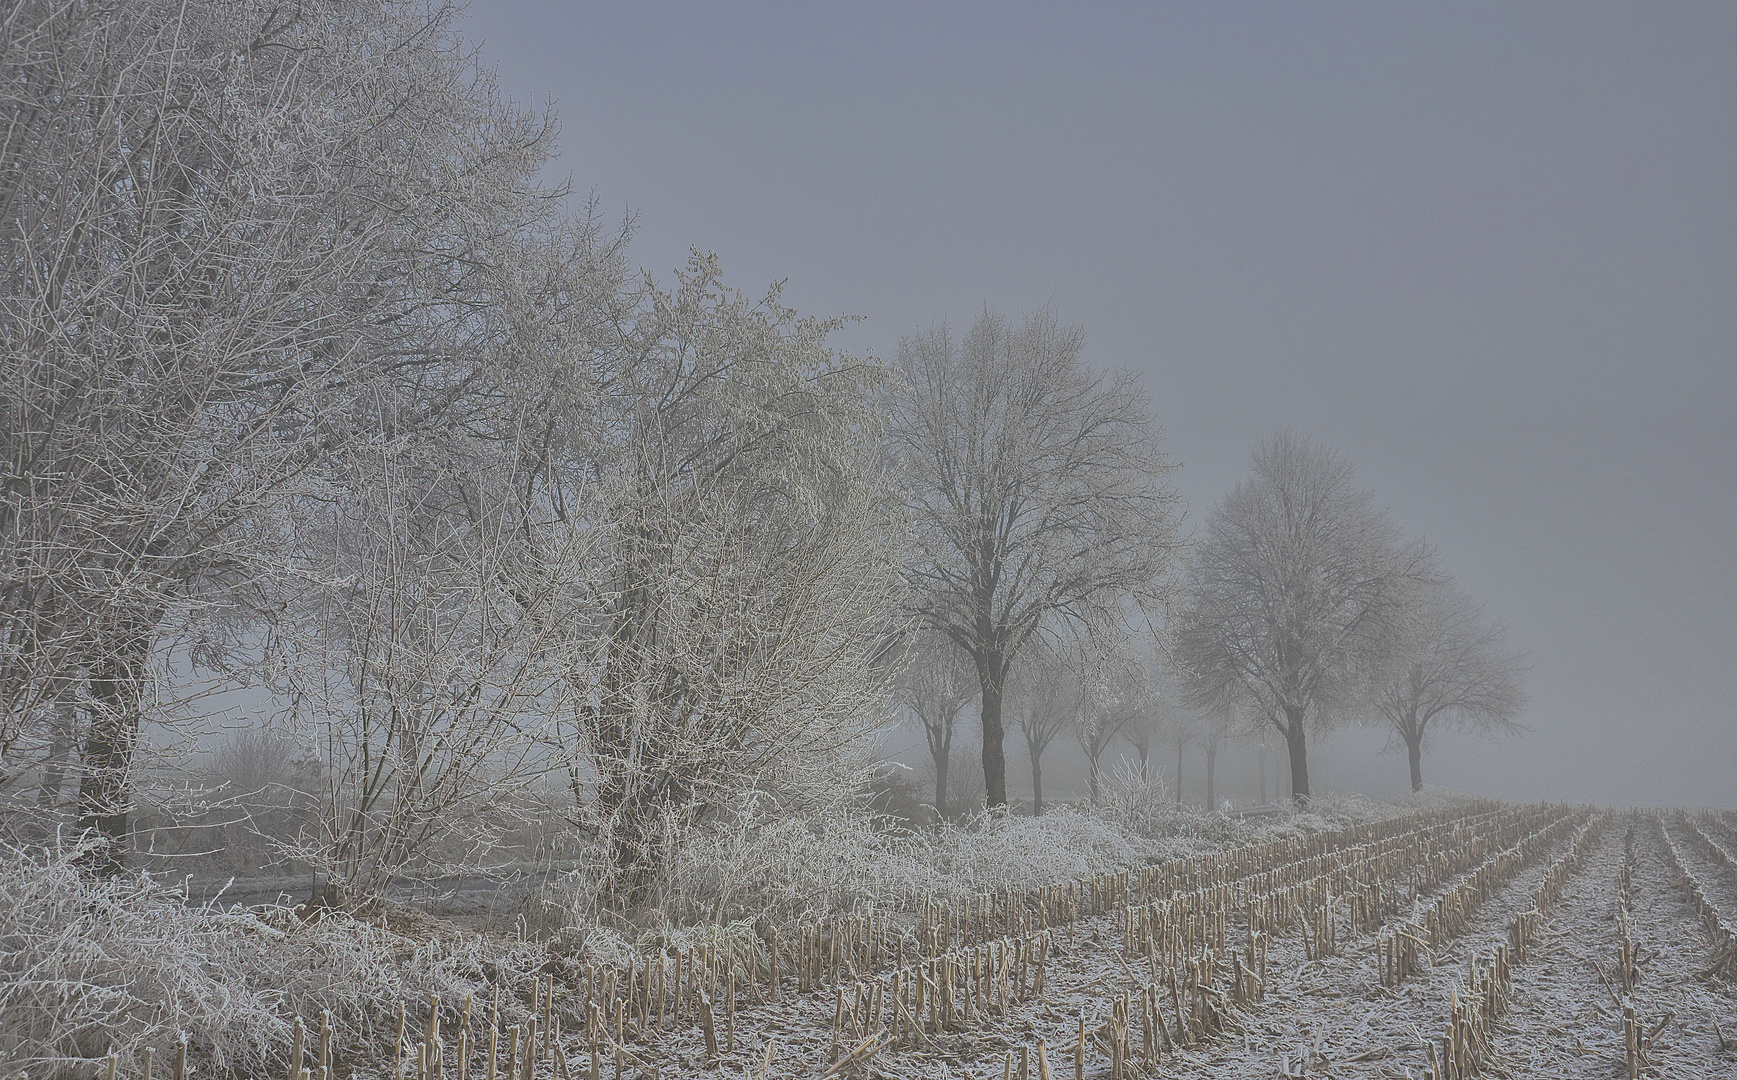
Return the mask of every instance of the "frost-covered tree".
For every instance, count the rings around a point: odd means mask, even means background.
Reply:
[[[989,807],[1006,805],[1003,705],[1008,677],[1017,657],[1042,630],[1119,633],[1125,604],[1152,592],[1172,559],[1180,498],[1165,478],[1172,466],[1160,451],[1145,397],[1132,373],[1099,374],[1084,363],[1082,331],[1063,327],[1046,311],[1015,325],[988,311],[957,341],[945,326],[901,340],[897,358],[904,377],[895,395],[890,436],[908,482],[916,548],[908,568],[920,619],[963,649],[977,669],[983,730],[982,760]]]
[[[1203,710],[1231,705],[1269,721],[1287,742],[1294,798],[1308,800],[1307,733],[1344,721],[1386,681],[1402,649],[1408,611],[1434,574],[1432,553],[1424,543],[1406,540],[1388,513],[1375,505],[1373,493],[1355,486],[1353,468],[1343,456],[1302,437],[1283,433],[1263,438],[1251,456],[1251,472],[1212,511],[1196,549],[1177,637],[1177,654],[1190,676],[1189,693]]]
[[[1156,741],[1163,737],[1157,710],[1148,710],[1132,720],[1122,732],[1122,736],[1134,750],[1138,761],[1140,778],[1143,783],[1149,782],[1151,753]]]
[[[1423,591],[1413,613],[1409,649],[1405,659],[1376,697],[1377,712],[1406,748],[1413,791],[1422,789],[1421,754],[1429,732],[1445,728],[1490,735],[1519,733],[1525,729],[1514,719],[1526,701],[1519,684],[1524,671],[1524,659],[1506,645],[1506,627],[1484,620],[1480,606],[1444,578]]]
[[[1271,726],[1263,723],[1258,734],[1253,736],[1257,751],[1258,805],[1266,805],[1269,800],[1267,765]]]
[[[354,902],[377,898],[395,877],[457,873],[498,836],[499,816],[478,812],[484,804],[502,808],[551,768],[550,718],[570,704],[580,643],[577,602],[592,594],[594,553],[579,535],[527,547],[509,468],[495,455],[467,461],[442,448],[395,447],[378,461],[359,460],[326,499],[303,506],[297,534],[305,585],[286,597],[273,622],[271,679],[300,737],[312,747],[321,769],[313,821],[287,850],[328,880],[326,896]]]
[[[1226,742],[1235,732],[1236,718],[1229,704],[1224,704],[1198,717],[1196,730],[1205,758],[1205,807],[1209,813],[1217,809],[1216,794],[1216,768],[1218,757]]]
[[[1100,801],[1102,756],[1121,737],[1129,725],[1150,712],[1152,697],[1151,691],[1122,657],[1098,660],[1082,672],[1079,718],[1074,727],[1075,738],[1088,760],[1088,789],[1093,806]]]
[[[975,675],[963,661],[956,646],[931,634],[914,634],[907,646],[908,656],[897,687],[900,698],[923,731],[935,773],[934,808],[943,818],[949,814],[948,788],[949,768],[960,715],[977,697],[979,690]]]
[[[1033,814],[1040,817],[1044,813],[1042,757],[1055,738],[1077,722],[1081,704],[1079,684],[1060,655],[1045,643],[1038,643],[1011,672],[1005,690],[1005,701],[1013,716],[1014,725],[1020,730],[1025,747],[1033,785]]]
[[[1187,702],[1181,675],[1175,666],[1174,645],[1169,627],[1154,630],[1154,642],[1158,651],[1149,659],[1143,675],[1149,687],[1145,707],[1124,729],[1123,736],[1135,749],[1139,758],[1142,782],[1148,779],[1150,754],[1167,743],[1175,755],[1175,764],[1173,797],[1177,808],[1183,806],[1184,764],[1186,748],[1196,739],[1197,718]]]
[[[0,17],[0,345],[0,663],[0,783],[56,751],[69,703],[77,714],[80,821],[117,843],[129,833],[129,776],[159,662],[176,640],[199,662],[219,663],[252,617],[271,611],[290,532],[284,509],[359,448],[464,421],[454,410],[487,397],[496,371],[563,339],[593,269],[614,281],[585,224],[568,229],[535,179],[549,149],[549,122],[506,103],[452,29],[455,5],[437,2],[136,0],[114,5],[22,0]]]
[[[696,256],[668,292],[647,283],[637,307],[621,316],[618,342],[603,355],[582,357],[557,389],[586,380],[589,406],[569,411],[557,394],[542,430],[527,481],[527,516],[544,515],[551,537],[584,534],[591,582],[574,604],[582,613],[571,706],[561,714],[572,787],[587,833],[600,839],[619,902],[628,907],[648,900],[676,836],[741,790],[758,789],[788,800],[812,796],[837,783],[842,756],[882,722],[889,665],[881,660],[903,627],[899,565],[905,539],[897,495],[882,463],[883,434],[876,406],[885,371],[825,346],[837,322],[800,318],[773,294],[756,302],[722,285],[714,258]]]

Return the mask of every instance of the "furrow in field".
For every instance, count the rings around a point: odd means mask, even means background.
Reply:
[[[1710,941],[1704,926],[1685,897],[1664,847],[1664,837],[1656,818],[1641,822],[1631,893],[1632,920],[1640,974],[1635,993],[1637,1010],[1650,1019],[1669,1013],[1672,1018],[1649,1053],[1656,1071],[1651,1075],[1737,1078],[1737,982],[1707,974]],[[1715,1025],[1722,1030],[1726,1049],[1721,1050]]]
[[[1363,937],[1336,956],[1287,964],[1268,992],[1267,1000],[1242,1013],[1242,1034],[1165,1060],[1163,1074],[1195,1077],[1272,1076],[1301,1071],[1344,1078],[1416,1076],[1427,1067],[1425,1041],[1445,1015],[1456,988],[1464,983],[1470,962],[1504,939],[1515,914],[1528,909],[1548,867],[1568,846],[1564,837],[1527,865],[1473,911],[1466,931],[1443,945],[1425,966],[1396,987],[1381,986],[1372,935]],[[1434,899],[1430,895],[1419,899],[1420,910]],[[1301,953],[1301,944],[1293,941],[1286,944]]]
[[[1662,819],[1665,829],[1674,841],[1685,868],[1692,872],[1700,882],[1708,899],[1716,905],[1728,921],[1737,921],[1737,846],[1728,842],[1723,830],[1672,814],[1665,814]]]
[[[1509,1007],[1496,1028],[1496,1065],[1511,1076],[1619,1077],[1626,1073],[1621,1014],[1623,999],[1618,963],[1619,909],[1617,882],[1623,859],[1623,826],[1606,829],[1583,865],[1566,880],[1557,903],[1546,913],[1524,962],[1513,967]]]

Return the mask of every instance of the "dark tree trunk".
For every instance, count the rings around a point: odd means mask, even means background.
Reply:
[[[1097,807],[1100,797],[1100,758],[1094,754],[1090,759],[1089,774],[1089,792],[1092,805]]]
[[[135,640],[113,643],[113,652],[94,668],[89,683],[92,705],[89,729],[81,756],[83,768],[79,790],[79,827],[93,832],[102,845],[90,855],[90,866],[104,876],[119,872],[130,833],[130,770],[141,719],[141,693],[146,661],[144,642]]]
[[[1216,765],[1217,745],[1213,743],[1209,743],[1206,749],[1207,784],[1206,788],[1207,794],[1206,810],[1210,813],[1216,809],[1215,794],[1215,769]]]
[[[934,805],[938,816],[943,819],[948,816],[947,795],[951,761],[951,748],[955,732],[955,716],[940,717],[937,725],[918,713],[919,721],[923,726],[936,777]]]
[[[1264,740],[1258,748],[1259,796],[1261,805],[1265,805],[1268,801],[1268,793],[1266,767],[1267,763],[1267,749]]]
[[[976,661],[981,688],[982,760],[985,783],[987,807],[991,810],[1007,806],[1003,716],[1003,684],[1006,664],[998,652],[981,656]]]
[[[689,805],[691,790],[674,775],[676,770],[668,768],[647,768],[641,783],[630,786],[630,778],[625,770],[617,772],[599,787],[600,808],[607,814],[614,879],[610,902],[618,912],[637,911],[650,904],[669,857],[670,823],[685,824],[692,819],[680,811]]]
[[[1143,785],[1148,782],[1148,763],[1150,748],[1149,746],[1136,746],[1139,756],[1141,781]]]
[[[1176,745],[1176,781],[1175,804],[1177,808],[1181,808],[1183,804],[1182,786],[1183,782],[1184,744],[1179,740]]]
[[[1311,796],[1306,755],[1304,712],[1300,709],[1294,711],[1286,709],[1287,726],[1285,731],[1290,763],[1292,798],[1299,804],[1307,803]]]
[[[76,742],[77,722],[75,707],[68,701],[62,700],[55,705],[53,714],[50,750],[38,791],[37,806],[43,810],[53,810],[59,806],[67,769],[67,762]]]
[[[1033,788],[1033,816],[1041,816],[1044,811],[1042,796],[1041,751],[1036,751],[1029,754],[1030,759]]]
[[[1421,734],[1415,737],[1408,734],[1405,738],[1408,755],[1412,788],[1413,792],[1420,791],[1423,785],[1421,770]]]

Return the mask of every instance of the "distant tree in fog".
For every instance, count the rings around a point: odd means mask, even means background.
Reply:
[[[1192,564],[1176,647],[1197,705],[1207,709],[1232,702],[1252,715],[1269,718],[1288,746],[1294,798],[1308,800],[1307,731],[1336,724],[1386,682],[1399,655],[1407,614],[1434,571],[1431,550],[1422,542],[1405,540],[1388,513],[1376,507],[1372,493],[1354,486],[1354,469],[1343,456],[1302,437],[1283,432],[1261,440],[1251,458],[1252,472],[1212,510]]]
[[[297,840],[299,831],[312,823],[322,782],[320,762],[310,748],[270,727],[246,728],[230,732],[210,754],[205,774],[213,815],[222,821],[223,850],[231,865],[255,870],[281,862],[284,850]]]
[[[1155,740],[1163,736],[1156,708],[1146,711],[1131,721],[1122,731],[1122,736],[1135,750],[1139,764],[1139,771],[1142,782],[1148,781],[1150,756]]]
[[[1083,672],[1078,721],[1074,729],[1075,739],[1087,756],[1089,768],[1088,779],[1091,802],[1097,806],[1100,797],[1101,759],[1106,750],[1119,738],[1129,725],[1150,712],[1152,692],[1131,666],[1113,657],[1098,660]]]
[[[1226,703],[1200,717],[1197,728],[1198,736],[1205,754],[1206,777],[1205,806],[1208,812],[1216,810],[1216,767],[1218,756],[1225,742],[1236,732],[1237,717],[1230,704]]]
[[[1185,713],[1177,712],[1171,716],[1164,729],[1164,737],[1170,743],[1175,755],[1175,804],[1179,809],[1183,804],[1183,779],[1185,751],[1195,734],[1192,718]]]
[[[1377,696],[1377,713],[1406,747],[1413,791],[1422,789],[1421,753],[1428,734],[1442,727],[1491,735],[1519,733],[1525,729],[1513,719],[1526,701],[1519,684],[1525,668],[1521,655],[1507,647],[1505,627],[1484,621],[1480,606],[1445,580],[1423,591],[1414,610],[1409,656]]]
[[[1144,708],[1124,726],[1120,734],[1134,749],[1138,757],[1140,778],[1143,783],[1149,781],[1151,753],[1171,732],[1173,724],[1180,718],[1182,706],[1175,669],[1169,658],[1173,652],[1173,644],[1163,629],[1154,628],[1154,636],[1158,648],[1156,656],[1149,659],[1149,669],[1143,674],[1149,688]]]
[[[902,340],[897,357],[905,378],[894,403],[889,431],[909,483],[917,552],[908,571],[919,600],[917,613],[928,625],[955,641],[971,658],[979,681],[983,732],[982,759],[989,807],[1006,804],[1003,705],[1007,680],[1017,657],[1043,629],[1092,632],[1119,623],[1128,599],[1150,593],[1170,563],[1177,529],[1179,496],[1165,478],[1172,466],[1160,451],[1144,394],[1131,372],[1097,373],[1082,360],[1083,333],[1039,312],[1017,326],[987,311],[960,341],[943,327]]]
[[[1044,813],[1041,758],[1055,737],[1076,724],[1080,706],[1080,686],[1064,662],[1052,649],[1040,646],[1034,648],[1010,675],[1006,690],[1006,700],[1025,743],[1033,785],[1033,815]]]
[[[935,772],[934,807],[943,818],[947,815],[949,770],[960,713],[977,697],[979,690],[976,678],[953,643],[929,634],[914,637],[909,646],[909,656],[897,688],[902,703],[908,707],[922,729]]]

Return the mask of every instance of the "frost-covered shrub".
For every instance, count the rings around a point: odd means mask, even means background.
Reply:
[[[1142,837],[1110,817],[1084,809],[1059,808],[1039,818],[980,813],[960,825],[947,825],[933,833],[889,828],[854,799],[844,798],[797,814],[783,811],[767,800],[745,799],[732,814],[691,831],[677,848],[666,883],[665,911],[675,922],[694,917],[722,921],[765,916],[786,925],[812,915],[876,908],[909,909],[927,896],[946,900],[1009,887],[1031,888],[1190,853],[1211,845],[1191,836]]]
[[[790,924],[806,915],[897,904],[898,899],[934,888],[936,878],[927,853],[931,842],[920,833],[891,828],[886,820],[870,813],[850,795],[792,813],[764,795],[750,794],[740,799],[729,814],[691,829],[678,845],[665,882],[665,910],[677,921],[696,916],[715,922],[760,915]]]
[[[1010,887],[1027,889],[1139,865],[1188,852],[1187,845],[1141,837],[1092,810],[1060,806],[1037,818],[1000,814],[979,816],[966,827],[940,833],[935,846],[936,869],[949,886],[946,892],[962,895]]]
[[[1104,775],[1097,815],[1135,835],[1152,839],[1167,838],[1177,841],[1187,840],[1220,845],[1247,842],[1256,834],[1256,827],[1231,814],[1212,812],[1205,813],[1176,806],[1173,791],[1156,772],[1144,778],[1135,766],[1124,761],[1112,767]]]
[[[89,1076],[97,1059],[115,1050],[124,1068],[136,1068],[139,1052],[149,1046],[163,1063],[180,1033],[186,1033],[193,1058],[218,1072],[262,1073],[278,1067],[289,1043],[292,1019],[332,1011],[340,1055],[357,1053],[366,1041],[379,1053],[398,1003],[424,1008],[432,993],[452,1003],[508,971],[529,972],[543,960],[541,950],[529,944],[490,942],[470,933],[422,941],[376,924],[335,916],[304,924],[282,909],[264,913],[189,907],[180,891],[144,876],[97,878],[79,868],[80,851],[7,848],[0,848],[0,1058],[5,1076]]]

